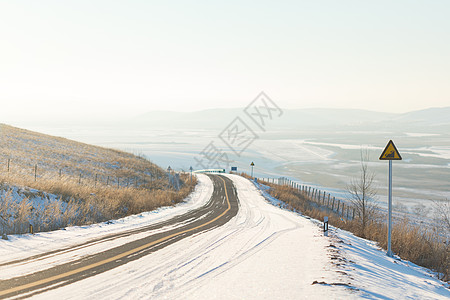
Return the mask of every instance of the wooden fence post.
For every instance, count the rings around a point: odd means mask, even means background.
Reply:
[[[35,181],[34,179],[35,183],[37,180],[37,165],[36,163],[34,170],[34,177]]]
[[[10,170],[10,158],[8,158],[7,165],[7,171],[9,174]]]
[[[334,211],[335,197],[333,197],[332,206],[332,211]]]

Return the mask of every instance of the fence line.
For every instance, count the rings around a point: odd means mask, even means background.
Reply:
[[[58,202],[60,206],[46,205],[51,202],[44,202],[43,206],[38,205],[35,209],[35,204],[27,200],[30,194],[27,190],[20,187],[22,185],[28,185],[35,188],[34,183],[44,182],[44,188],[40,189],[37,184],[38,192],[31,192],[40,198],[50,200],[50,193],[45,187],[50,180],[51,185],[65,178],[69,184],[88,187],[88,193],[96,192],[93,188],[98,188],[100,184],[104,187],[108,186],[112,188],[122,189],[131,187],[150,190],[162,190],[178,191],[183,185],[180,174],[173,171],[167,172],[158,169],[144,172],[140,171],[128,176],[115,176],[88,170],[76,169],[72,173],[68,167],[64,168],[65,175],[62,168],[51,168],[50,164],[46,165],[32,164],[27,168],[20,164],[15,165],[12,159],[8,158],[4,167],[0,165],[0,220],[0,238],[7,239],[7,234],[19,234],[40,230],[51,230],[63,227],[78,221],[82,216],[77,209],[70,217],[62,213],[63,201]],[[54,209],[59,210],[60,214],[48,224],[49,212],[54,213]],[[12,192],[16,187],[20,197],[11,197]],[[57,198],[63,199],[62,193],[54,192]],[[106,211],[104,218],[110,218],[110,211]],[[88,208],[94,211],[100,207]]]
[[[73,181],[77,181],[78,185],[93,185],[94,188],[101,184],[108,186],[115,186],[118,188],[132,187],[139,188],[145,188],[150,189],[155,187],[158,181],[165,181],[168,188],[179,190],[182,184],[178,174],[174,171],[168,172],[153,172],[164,174],[163,176],[154,175],[153,173],[149,172],[141,173],[140,176],[113,176],[98,172],[92,172],[88,174],[78,169],[71,173],[69,168],[53,168],[49,165],[43,164],[34,164],[29,170],[18,164],[19,172],[12,172],[14,164],[11,158],[8,158],[6,162],[6,175],[12,174],[25,176],[29,172],[31,178],[34,178],[34,182],[38,182],[40,180],[54,180],[56,175],[60,181],[65,176]],[[81,171],[78,176],[75,175],[77,171]],[[38,168],[43,165],[48,168]],[[56,173],[48,170],[57,170]]]
[[[324,191],[320,190],[315,187],[295,182],[289,179],[284,177],[278,178],[258,178],[257,180],[269,183],[288,186],[297,190],[314,202],[317,207],[321,209],[336,213],[338,215],[343,219],[350,220],[354,220],[356,211],[355,208],[348,204],[345,200],[337,198],[329,193],[328,194]]]

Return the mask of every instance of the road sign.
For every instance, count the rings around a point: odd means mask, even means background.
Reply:
[[[389,141],[389,142],[382,153],[379,159],[382,160],[402,160],[402,158],[399,152],[394,144],[392,140]]]
[[[231,171],[237,171],[237,167],[231,167]]]
[[[388,183],[389,187],[388,202],[388,243],[387,256],[393,257],[393,253],[391,249],[391,244],[392,222],[392,160],[403,160],[392,140],[390,140],[381,155],[379,159],[382,160],[389,160],[389,176]]]

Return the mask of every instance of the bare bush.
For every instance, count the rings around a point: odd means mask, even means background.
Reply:
[[[360,171],[359,176],[352,179],[350,183],[347,187],[347,190],[350,195],[350,201],[355,209],[356,213],[356,219],[360,225],[358,235],[365,237],[366,235],[367,224],[374,219],[378,209],[375,199],[377,192],[374,186],[374,182],[375,174],[368,169],[369,153],[367,150],[361,150]]]

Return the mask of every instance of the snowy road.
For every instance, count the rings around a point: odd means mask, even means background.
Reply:
[[[330,262],[329,242],[323,238],[319,228],[310,221],[290,212],[283,211],[269,204],[250,181],[239,176],[227,175],[233,182],[236,188],[240,204],[238,214],[223,226],[184,239],[160,250],[101,274],[37,295],[32,299],[87,299],[91,298],[110,299],[255,299],[296,299],[304,297],[340,296],[348,296],[348,290],[340,286],[330,288],[320,285],[311,285],[315,281],[339,282],[341,276]]]
[[[125,264],[91,277],[32,296],[32,299],[362,299],[449,299],[450,293],[443,283],[431,277],[428,271],[409,263],[390,258],[372,242],[358,238],[347,232],[332,228],[332,237],[324,237],[320,227],[316,222],[292,212],[280,209],[267,201],[253,183],[246,179],[235,175],[224,175],[233,182],[239,201],[239,209],[236,215],[221,226],[207,231],[202,231]],[[213,193],[213,183],[209,177],[199,174],[199,184],[190,200],[180,206],[144,216],[139,221],[134,218],[104,227],[119,226],[108,231],[120,231],[121,225],[128,228],[161,221],[202,206]],[[43,236],[59,245],[71,234],[66,232],[56,232],[34,236],[28,239],[11,241],[10,247],[3,251],[4,242],[0,240],[0,272],[2,277],[14,277],[14,271],[1,266],[1,262],[10,257],[18,259],[30,251]],[[75,231],[82,231],[88,236],[105,229],[92,226]],[[86,256],[89,249],[80,249],[77,255]],[[47,262],[38,262],[29,270],[41,267]],[[115,240],[108,243],[120,243]]]

